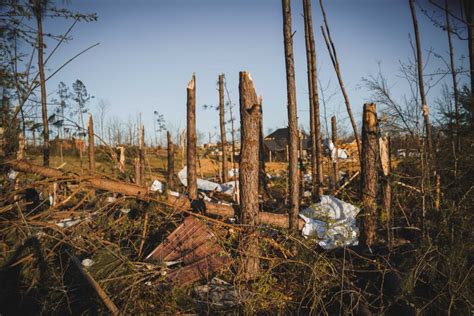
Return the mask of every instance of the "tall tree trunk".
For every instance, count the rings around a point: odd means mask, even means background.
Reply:
[[[470,66],[471,93],[474,95],[474,5],[471,0],[464,0],[464,9],[466,17],[468,36],[468,47]]]
[[[259,270],[259,240],[257,235],[258,217],[259,210],[258,199],[259,151],[259,128],[261,112],[259,103],[254,89],[252,78],[248,72],[240,72],[239,84],[241,127],[241,156],[239,177],[240,181],[241,222],[244,226],[244,230],[242,234],[239,246],[243,253],[240,271],[240,277],[244,280],[253,279],[258,276]]]
[[[355,120],[353,116],[351,107],[349,99],[345,89],[340,68],[334,43],[333,43],[330,32],[327,19],[322,0],[320,0],[320,6],[322,11],[325,27],[321,26],[322,33],[332,62],[334,68],[337,76],[340,88],[344,98],[347,112],[353,129],[354,135],[357,145],[359,157],[361,160],[361,150],[360,141]]]
[[[93,118],[91,113],[89,113],[88,118],[88,139],[89,145],[88,149],[89,153],[89,173],[94,175],[95,171],[95,166],[94,145],[94,135]],[[62,140],[59,141],[62,143]]]
[[[289,212],[289,221],[291,230],[296,230],[297,226],[299,209],[299,188],[298,165],[298,135],[297,112],[294,63],[293,50],[293,44],[291,26],[291,11],[290,0],[282,0],[283,22],[283,28],[285,55],[286,73],[287,88],[288,112],[289,138],[289,201],[290,205]]]
[[[172,141],[170,132],[168,130],[167,132],[167,156],[168,160],[167,165],[167,187],[170,191],[174,186],[174,157],[175,147]]]
[[[449,11],[448,0],[445,0],[445,6],[446,26],[446,30],[448,38],[448,44],[450,56],[450,68],[452,77],[453,85],[453,89],[455,108],[455,123],[456,129],[455,127],[456,150],[458,151],[460,150],[459,127],[459,94],[457,80],[457,75],[456,68],[454,60],[454,51],[452,43],[451,34],[451,28],[450,24]],[[455,167],[455,175],[457,173]],[[456,167],[456,162],[455,165]]]
[[[318,91],[317,68],[316,52],[312,22],[312,17],[311,0],[303,0],[303,4],[305,25],[306,52],[307,60],[308,82],[310,114],[310,132],[312,145],[311,150],[312,187],[312,193],[313,201],[318,200],[323,193],[322,187],[323,185],[323,174],[321,156],[321,140],[320,121],[319,98]]]
[[[196,153],[197,155],[196,144],[197,139],[196,136],[196,118],[195,116],[196,102],[195,98],[196,94],[196,90],[195,75],[193,74],[192,78],[189,82],[187,88],[187,156],[187,186],[189,198],[192,200],[197,200],[197,186],[196,163]]]
[[[375,242],[376,236],[377,212],[377,205],[376,201],[378,184],[378,180],[377,163],[379,154],[378,145],[378,127],[376,109],[376,104],[364,104],[362,134],[362,148],[361,171],[361,190],[363,209],[363,229],[361,233],[361,237],[362,241],[365,245],[370,246]]]
[[[259,131],[259,194],[263,197],[270,197],[267,186],[266,171],[265,165],[266,157],[264,145],[263,124],[263,100],[262,96],[258,96],[258,100],[260,107]]]
[[[219,77],[219,114],[220,128],[221,138],[222,160],[222,182],[227,182],[228,181],[227,158],[227,154],[226,150],[227,144],[226,138],[225,119],[225,113],[224,90],[224,76],[222,73]]]
[[[44,46],[43,39],[42,18],[41,11],[41,7],[36,8],[37,30],[38,57],[38,66],[40,78],[41,98],[42,113],[43,131],[43,166],[49,166],[50,154],[49,134],[49,130],[47,108],[46,82],[45,78],[43,56],[43,50]]]
[[[423,69],[423,63],[419,31],[418,24],[415,7],[414,6],[414,0],[409,0],[410,9],[412,17],[413,24],[415,36],[416,48],[416,58],[419,90],[422,107],[422,112],[424,121],[426,137],[427,141],[427,157],[431,157],[432,153],[432,139],[431,126],[429,118],[429,109],[427,104],[425,92],[424,88]]]
[[[333,191],[337,190],[339,181],[338,156],[338,150],[337,143],[338,139],[337,134],[337,127],[336,116],[332,116],[331,118],[332,136],[332,142],[334,146],[335,152],[335,157],[331,157],[333,169]]]

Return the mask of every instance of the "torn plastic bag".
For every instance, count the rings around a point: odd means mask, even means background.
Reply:
[[[315,237],[319,239],[319,245],[325,249],[332,249],[339,247],[353,245],[357,245],[359,232],[356,221],[356,215],[361,211],[358,207],[340,200],[332,196],[324,195],[319,203],[314,204],[300,212],[299,216],[306,222],[302,231],[303,236],[308,237]]]
[[[198,189],[205,191],[213,191],[220,192],[226,194],[232,195],[234,191],[235,185],[235,181],[231,181],[226,183],[221,184],[206,180],[197,178],[197,185]],[[178,173],[178,177],[183,185],[187,187],[187,168],[186,166]]]

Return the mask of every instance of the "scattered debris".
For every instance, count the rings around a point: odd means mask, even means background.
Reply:
[[[237,291],[233,285],[221,279],[214,277],[207,284],[203,285],[195,286],[193,291],[199,302],[205,302],[206,304],[210,303],[218,306],[226,308],[238,306],[243,301],[248,297],[250,293],[246,291]]]
[[[197,186],[199,190],[208,191],[212,191],[219,192],[230,195],[233,195],[236,184],[236,182],[238,186],[238,181],[232,181],[221,184],[206,180],[197,178]],[[187,187],[187,168],[186,166],[178,173],[178,177],[183,185]]]
[[[166,239],[147,256],[145,260],[162,262],[170,267],[179,265],[181,266],[166,273],[168,280],[173,284],[181,286],[185,286],[193,283],[199,280],[208,278],[213,274],[230,264],[231,258],[227,252],[217,243],[216,236],[203,222],[192,216],[188,216],[181,225],[172,232]]]
[[[164,184],[158,180],[154,180],[150,188],[150,189],[152,192],[156,192],[163,193],[164,191]]]
[[[323,195],[320,202],[314,204],[300,212],[299,216],[306,222],[302,231],[303,236],[308,237],[316,237],[320,239],[319,244],[323,249],[332,249],[338,247],[358,244],[358,238],[359,230],[356,223],[356,215],[361,211],[358,207],[340,200],[332,196]]]

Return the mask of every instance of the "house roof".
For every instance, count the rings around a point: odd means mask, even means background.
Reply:
[[[264,138],[267,139],[272,139],[281,140],[285,139],[285,140],[289,138],[289,128],[287,127],[285,128],[280,128],[271,133]],[[298,130],[303,134],[304,138],[303,136],[304,139],[308,138],[308,135],[302,130]]]

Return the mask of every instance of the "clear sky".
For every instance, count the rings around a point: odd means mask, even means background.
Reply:
[[[101,44],[77,59],[47,83],[48,94],[53,94],[60,80],[70,85],[78,78],[85,83],[90,93],[97,98],[89,106],[94,112],[97,100],[104,99],[110,103],[108,118],[115,116],[125,120],[141,112],[148,134],[153,130],[153,110],[163,113],[168,125],[172,130],[185,127],[186,99],[186,85],[195,71],[197,79],[197,128],[203,132],[217,132],[218,114],[215,110],[203,110],[202,104],[218,104],[217,78],[220,73],[225,73],[233,102],[237,104],[236,113],[238,118],[238,71],[248,71],[252,74],[257,93],[263,95],[264,129],[285,126],[287,121],[286,90],[281,1],[275,0],[214,0],[98,1],[75,0],[61,4],[74,11],[98,13],[98,22],[77,24],[72,33],[73,40],[60,48],[48,65],[49,74],[72,55],[97,42]],[[399,60],[406,61],[412,54],[408,34],[414,32],[407,0],[335,0],[324,2],[345,83],[357,121],[360,121],[362,104],[370,100],[370,93],[361,84],[361,78],[378,73],[378,61],[399,97],[406,87],[398,75]],[[319,77],[325,87],[331,81],[327,94],[338,93],[328,102],[327,115],[337,114],[340,125],[348,126],[347,116],[334,71],[320,31],[322,20],[318,1],[313,1],[313,23],[316,43]],[[308,102],[302,1],[292,1],[292,18],[293,26],[298,114],[300,125],[308,126]],[[433,25],[417,8],[424,54],[430,48],[447,58],[447,34]],[[45,22],[45,32],[64,33],[72,21],[50,19]],[[467,54],[467,43],[454,38],[456,58]],[[433,57],[428,69],[434,69],[441,65],[441,61]],[[439,90],[433,89],[428,96],[428,101],[433,101]]]

